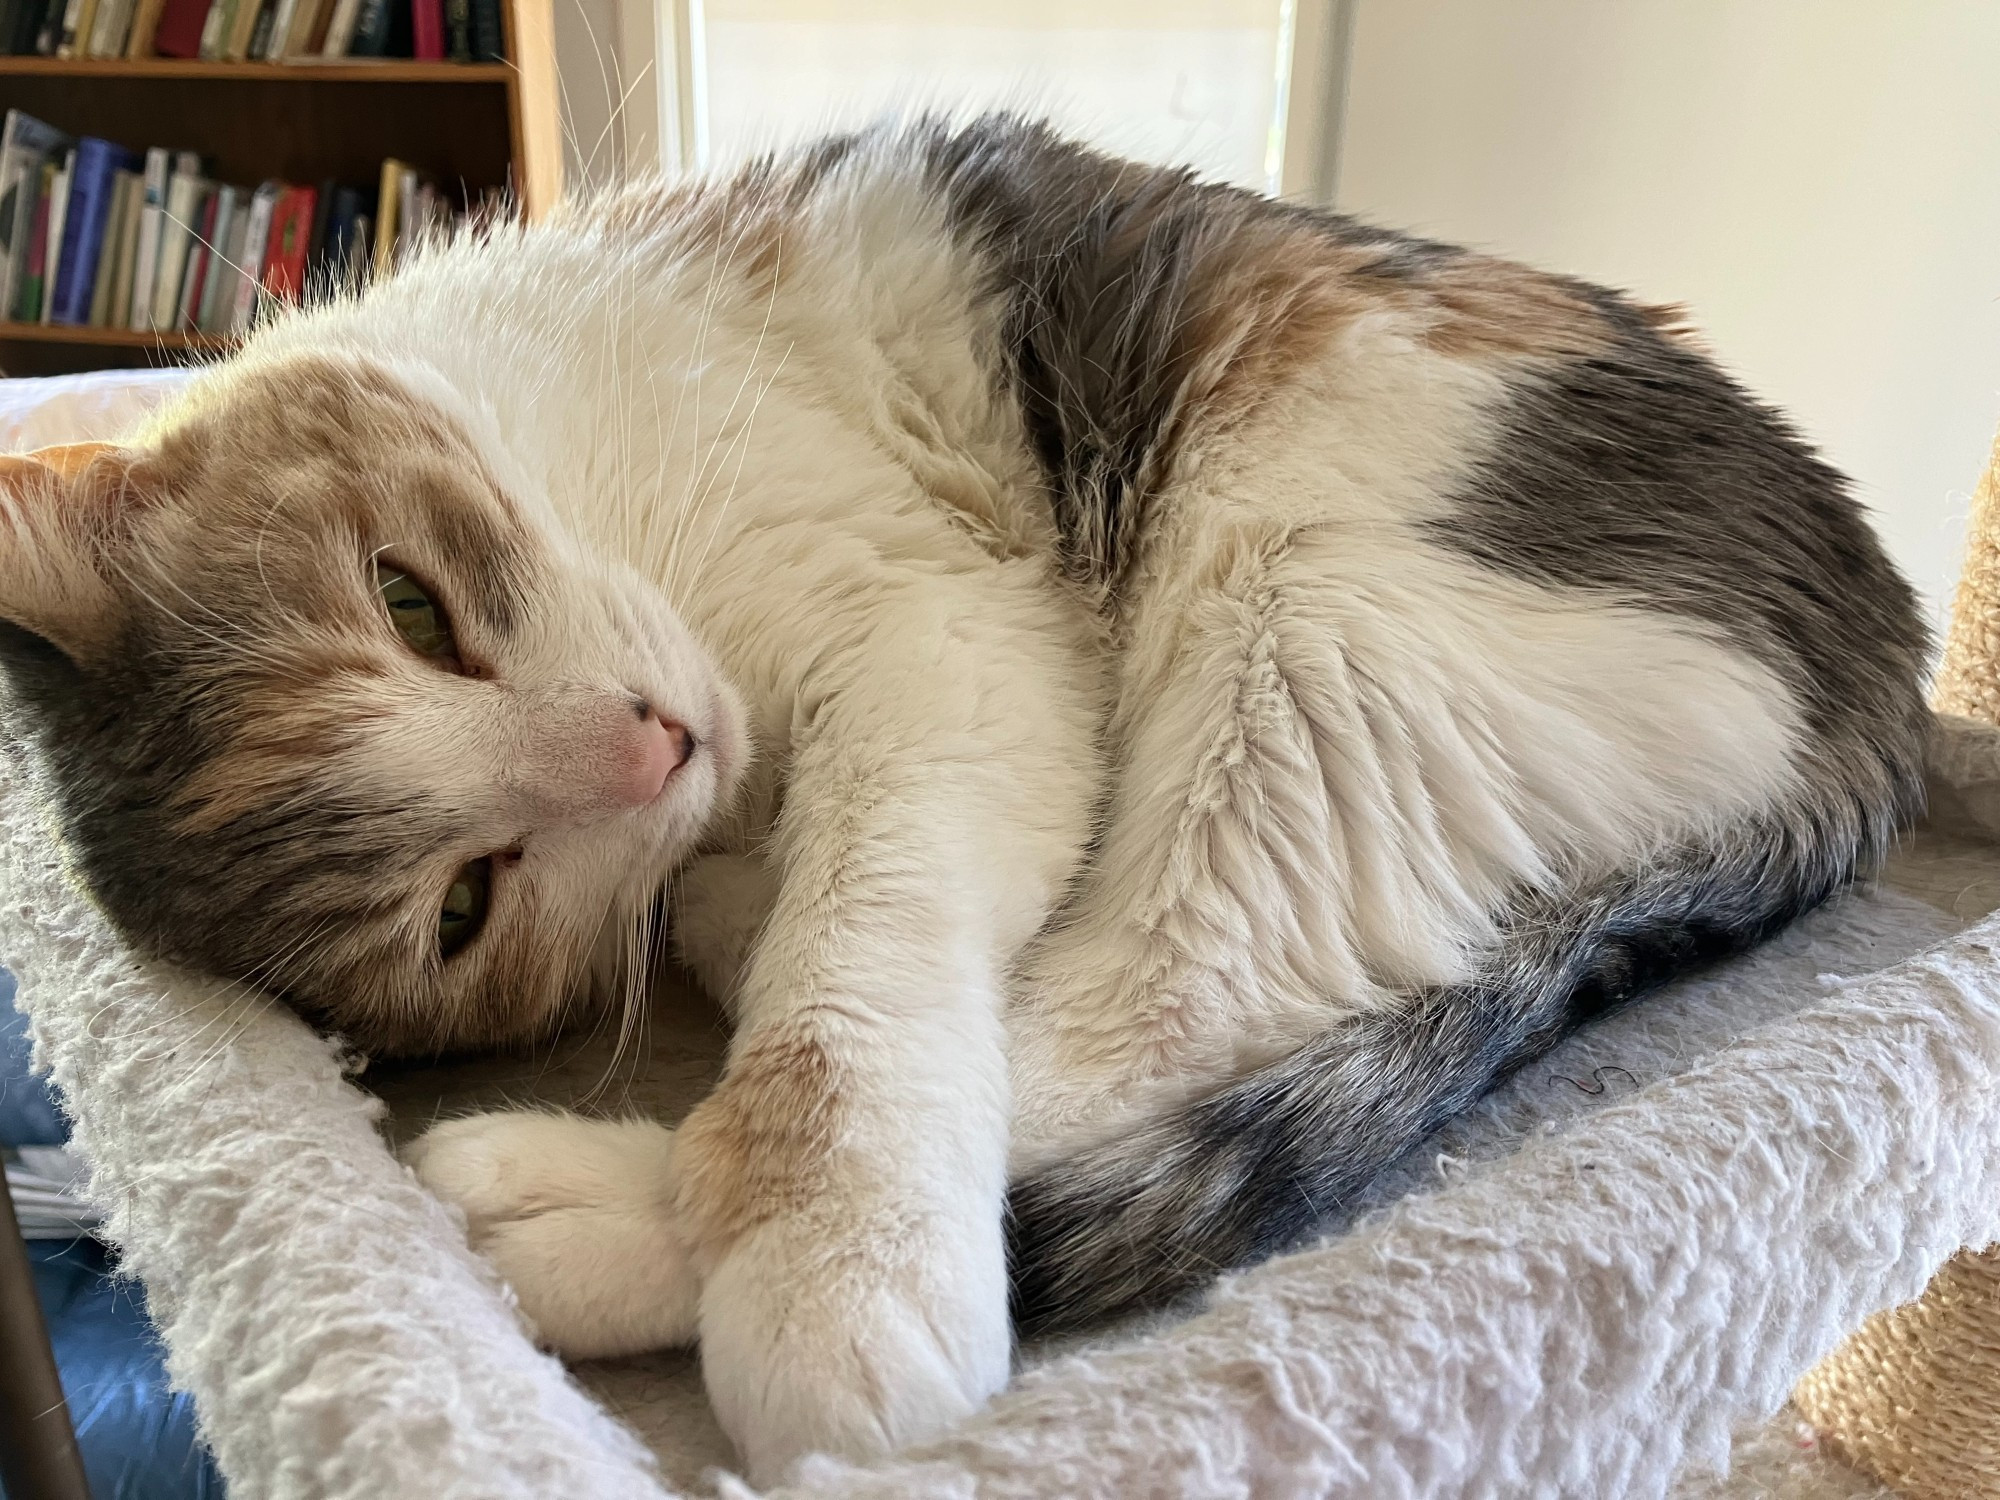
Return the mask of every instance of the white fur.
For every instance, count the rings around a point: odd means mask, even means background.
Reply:
[[[368,301],[289,321],[260,340],[254,358],[330,348],[374,358],[458,416],[556,549],[598,553],[662,587],[742,703],[757,757],[712,823],[684,887],[679,941],[705,980],[728,989],[742,1058],[763,1038],[809,1035],[838,1055],[845,1125],[816,1197],[765,1217],[733,1242],[688,1248],[666,1131],[499,1115],[442,1125],[413,1157],[427,1183],[457,1203],[550,1342],[576,1355],[699,1335],[712,1397],[755,1474],[770,1478],[808,1450],[871,1454],[942,1429],[1005,1382],[1009,1348],[1000,1212],[1008,1161],[1035,1162],[1282,1052],[1347,1006],[1383,1005],[1394,986],[1450,980],[1491,933],[1496,899],[1511,886],[1626,861],[1784,791],[1795,710],[1771,674],[1691,628],[1499,578],[1437,547],[1420,529],[1490,437],[1499,373],[1422,350],[1390,318],[1367,318],[1259,422],[1198,454],[1167,490],[1116,641],[1052,566],[1050,527],[1016,420],[973,356],[989,337],[931,202],[891,171],[840,178],[815,207],[769,300],[728,278],[733,249],[686,254],[572,223],[424,258]],[[614,825],[591,833],[598,866],[645,893],[669,873]],[[1100,854],[1074,891],[1100,806],[1106,817]],[[681,661],[682,698],[707,691]]]

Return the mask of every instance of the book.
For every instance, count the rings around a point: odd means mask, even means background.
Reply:
[[[143,182],[137,173],[128,169],[121,169],[114,173],[111,189],[110,205],[99,244],[98,259],[87,317],[88,327],[109,327],[109,313],[116,276],[116,264],[124,237],[124,224],[130,212],[131,193],[128,189]]]
[[[304,289],[312,219],[317,197],[316,189],[308,187],[287,186],[274,209],[262,282],[265,291],[275,299],[296,302],[300,300]]]
[[[216,301],[224,284],[230,282],[229,241],[233,222],[237,216],[238,189],[225,185],[216,188],[208,214],[209,223],[204,237],[208,252],[199,287],[195,290],[185,314],[184,324],[195,331],[206,327],[205,319],[212,320]]]
[[[353,287],[350,274],[356,223],[361,216],[363,201],[361,193],[353,187],[334,186],[330,193],[322,189],[323,198],[331,198],[331,206],[326,213],[326,221],[315,250],[314,274],[318,282],[330,292]]]
[[[447,53],[451,61],[468,62],[473,58],[470,0],[444,0],[443,8],[447,39]]]
[[[390,0],[361,0],[346,55],[354,57],[380,57],[385,55],[391,29]]]
[[[173,156],[165,147],[153,147],[147,151],[143,173],[143,192],[135,261],[134,280],[126,315],[126,327],[135,330],[151,328],[152,291],[157,265],[157,254],[168,186],[172,172]]]
[[[226,45],[239,0],[213,0],[204,19],[199,55],[203,60],[220,61],[226,56]]]
[[[44,277],[40,289],[39,321],[45,325],[53,322],[54,291],[60,271],[64,229],[69,205],[69,187],[74,175],[76,152],[72,146],[65,154],[51,181],[49,203],[45,229]]]
[[[15,0],[8,13],[11,24],[5,39],[7,51],[10,55],[34,55],[44,16],[47,9],[47,0]]]
[[[385,158],[381,170],[375,220],[373,272],[377,279],[388,277],[394,267],[399,211],[402,199],[402,180],[411,170],[395,158]]]
[[[256,316],[264,268],[267,260],[272,226],[277,202],[284,192],[284,184],[268,179],[254,193],[247,218],[243,251],[238,260],[240,274],[237,284],[236,300],[228,327],[228,332],[241,333],[249,329]]]
[[[57,50],[58,57],[71,58],[81,55],[85,48],[94,22],[97,0],[68,0],[65,9],[62,37]]]
[[[236,0],[235,9],[230,18],[229,26],[223,41],[223,60],[242,61],[247,59],[252,38],[262,7],[261,0]]]
[[[70,144],[69,136],[22,110],[10,109],[0,130],[0,307],[12,312],[27,259],[28,238],[33,224],[42,161]]]
[[[46,0],[42,6],[36,33],[35,51],[38,56],[55,57],[59,48],[64,18],[67,7],[67,0]]]
[[[413,56],[419,60],[440,61],[445,57],[445,35],[442,0],[411,0],[413,33]]]
[[[199,158],[189,152],[178,153],[173,175],[169,180],[165,205],[161,216],[155,275],[152,287],[151,328],[168,330],[175,325],[187,257],[203,194],[213,185],[201,176]]]
[[[42,291],[47,269],[47,229],[57,165],[52,158],[44,158],[36,171],[35,205],[31,221],[30,238],[17,301],[14,308],[14,318],[24,322],[39,322],[43,298]]]
[[[371,214],[361,213],[354,218],[351,236],[347,242],[347,258],[343,284],[349,291],[358,290],[368,278],[372,261],[372,238],[373,220]]]
[[[211,186],[204,190],[195,212],[180,286],[178,291],[173,326],[176,330],[190,328],[196,319],[212,255],[214,219],[218,205],[219,189]]]
[[[136,0],[99,0],[88,48],[88,57],[100,59],[119,58],[123,56]]]
[[[257,11],[255,26],[248,42],[248,58],[261,59],[266,56],[276,17],[279,0],[262,0]]]
[[[325,37],[319,55],[330,60],[345,57],[351,44],[360,7],[360,0],[334,0]]]
[[[111,207],[116,174],[136,168],[140,159],[124,147],[97,137],[83,137],[77,142],[62,235],[59,274],[56,280],[52,305],[52,321],[70,325],[88,325]]]
[[[298,58],[306,55],[312,33],[318,24],[321,10],[320,0],[297,0],[288,29],[275,55],[284,58]]]
[[[200,56],[202,38],[211,0],[164,0],[152,38],[152,50],[157,56],[191,59]]]
[[[126,60],[142,60],[152,56],[155,31],[164,9],[165,0],[136,0],[132,13],[132,20],[125,51]]]
[[[212,242],[212,257],[205,285],[192,321],[199,331],[210,333],[222,332],[227,313],[234,305],[248,207],[243,189],[227,186],[218,190]]]
[[[119,223],[118,238],[103,326],[128,327],[132,285],[137,253],[139,222],[145,200],[145,180],[142,174],[127,174],[121,184],[125,190],[126,203]]]
[[[276,0],[268,22],[260,16],[258,40],[253,46],[252,59],[274,60],[281,56],[284,40],[288,33],[292,18],[299,0]]]
[[[500,0],[469,0],[473,59],[480,61],[504,61],[504,36],[500,10]]]

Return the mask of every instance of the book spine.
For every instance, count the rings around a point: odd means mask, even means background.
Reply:
[[[207,191],[203,197],[190,238],[187,257],[178,298],[174,325],[176,329],[187,329],[194,325],[212,254],[214,220],[218,205],[216,191]]]
[[[53,307],[53,321],[74,325],[88,324],[117,174],[133,160],[122,148],[93,137],[79,143],[64,229],[60,270]]]
[[[114,173],[111,184],[109,205],[99,243],[87,320],[89,327],[107,327],[112,288],[115,279],[117,255],[122,240],[124,219],[129,210],[128,186],[137,178],[129,171],[122,169]]]
[[[226,44],[238,0],[214,0],[205,16],[199,51],[200,58],[209,61],[221,61],[226,54]]]
[[[137,0],[126,48],[126,59],[131,60],[142,60],[153,56],[155,33],[164,8],[164,0]]]
[[[56,166],[52,161],[43,161],[36,172],[35,205],[30,226],[30,238],[20,292],[14,311],[15,319],[25,322],[40,322],[42,290],[47,264],[47,231]]]
[[[280,183],[266,182],[260,186],[253,197],[246,228],[243,252],[239,259],[239,276],[236,301],[229,324],[229,331],[235,333],[247,332],[255,319],[264,266],[268,258],[275,204],[282,189]]]
[[[106,326],[129,327],[129,312],[141,216],[145,199],[145,183],[142,176],[133,173],[125,183],[126,200],[106,315]]]
[[[143,196],[133,284],[126,322],[129,328],[140,331],[151,327],[152,292],[157,270],[157,258],[171,168],[171,154],[164,148],[155,147],[148,150],[145,166]]]
[[[357,57],[379,57],[383,55],[388,41],[390,26],[389,0],[362,0],[347,55]]]
[[[44,272],[40,300],[39,321],[45,325],[53,323],[54,293],[60,273],[63,237],[68,211],[69,188],[74,175],[76,153],[71,149],[51,181],[48,217],[46,226]]]
[[[64,17],[67,7],[66,0],[45,0],[36,34],[35,51],[39,56],[56,57],[60,44]]]
[[[352,42],[359,9],[359,0],[336,0],[321,52],[322,58],[335,59],[345,57]]]
[[[156,329],[170,329],[174,324],[201,182],[195,173],[182,171],[178,165],[169,186],[166,205],[162,218],[151,311],[151,326]]]
[[[67,0],[62,7],[62,18],[56,50],[56,56],[67,58],[74,55],[77,35],[82,23],[87,0]]]
[[[211,8],[210,0],[166,0],[159,14],[152,44],[154,53],[158,56],[191,59],[199,56],[208,12]]]
[[[478,61],[504,61],[504,42],[499,0],[469,0],[473,58]]]
[[[282,56],[283,47],[298,0],[278,0],[272,10],[268,24],[260,17],[259,30],[261,45],[253,45],[253,56],[263,60],[275,60]]]
[[[445,56],[445,37],[442,0],[412,0],[413,54],[419,61],[442,61]]]
[[[469,62],[473,56],[470,0],[444,0],[444,18],[446,26],[448,56],[452,61]]]
[[[210,258],[197,304],[190,312],[190,324],[198,330],[209,330],[214,322],[216,305],[224,287],[230,284],[230,237],[235,230],[239,211],[237,189],[225,186],[217,190],[214,201],[213,220],[209,233]]]
[[[133,0],[99,0],[97,15],[92,30],[87,54],[92,58],[102,59],[122,56],[125,37]]]

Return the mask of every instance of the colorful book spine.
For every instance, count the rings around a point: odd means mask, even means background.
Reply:
[[[44,160],[37,170],[34,209],[31,221],[31,232],[19,294],[14,309],[15,319],[25,322],[39,322],[43,299],[42,292],[47,270],[47,231],[57,165],[53,160]]]
[[[88,325],[112,203],[116,174],[136,167],[139,159],[124,147],[96,137],[84,137],[78,142],[63,229],[60,267],[53,298],[52,321],[72,325]]]
[[[70,137],[44,122],[18,109],[9,109],[0,132],[0,308],[10,314],[16,306],[21,279],[25,271],[29,239],[35,213],[41,165],[54,153],[67,147]]]
[[[412,0],[413,54],[417,60],[440,61],[446,57],[446,36],[442,0]]]
[[[191,59],[199,56],[211,0],[164,0],[153,35],[152,50],[158,56]]]
[[[298,302],[303,296],[312,223],[317,193],[310,187],[286,187],[274,211],[269,246],[263,277],[264,290],[276,300]]]

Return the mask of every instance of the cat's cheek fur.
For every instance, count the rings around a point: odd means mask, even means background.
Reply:
[[[426,1187],[464,1213],[470,1245],[489,1260],[513,1291],[539,1342],[567,1358],[611,1357],[694,1342],[699,1286],[675,1208],[674,1133],[650,1120],[599,1121],[556,1112],[506,1110],[437,1124],[405,1149],[403,1157]]]

